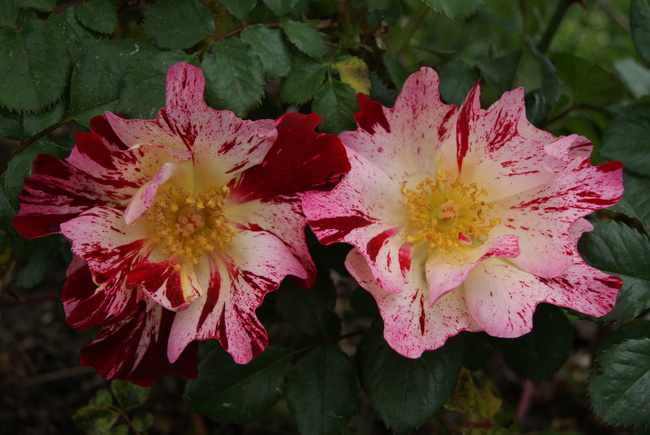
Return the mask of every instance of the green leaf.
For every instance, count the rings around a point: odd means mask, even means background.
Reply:
[[[632,0],[630,6],[630,26],[634,42],[638,51],[646,62],[650,62],[650,6],[647,0]]]
[[[0,0],[0,26],[13,26],[18,15],[18,8],[14,0]]]
[[[178,62],[190,62],[194,59],[189,55],[181,51],[164,51],[138,64],[125,76],[116,109],[118,113],[128,118],[141,119],[152,119],[156,117],[158,110],[164,106],[165,100],[165,92],[166,74],[169,67]]]
[[[445,15],[454,20],[465,18],[478,10],[484,2],[484,0],[422,0],[427,5],[434,10]]]
[[[146,432],[148,430],[153,426],[154,422],[154,415],[149,412],[140,412],[135,414],[132,420],[132,423],[135,429],[142,433]]]
[[[603,143],[600,151],[602,156],[611,160],[620,160],[626,169],[646,177],[650,176],[650,99],[645,99],[626,106],[613,120],[608,123],[603,133]]]
[[[490,86],[499,96],[505,92],[511,90],[515,79],[515,75],[522,56],[522,51],[516,51],[491,60],[480,60],[476,62],[481,75],[485,80],[488,86]]]
[[[638,220],[643,226],[647,233],[650,233],[650,195],[647,194],[650,192],[650,179],[637,177],[630,175],[624,174],[623,180],[624,182],[624,192],[622,200],[617,204],[609,209],[613,211],[620,212]]]
[[[111,393],[108,389],[102,388],[97,391],[93,397],[89,402],[89,405],[103,408],[107,408],[113,405],[113,397]]]
[[[294,59],[294,63],[292,68],[286,79],[282,81],[280,91],[281,98],[286,102],[300,104],[304,103],[312,98],[320,88],[325,76],[327,69],[325,64],[306,57],[299,56]]]
[[[641,339],[630,339],[612,348],[597,359],[599,369],[595,371],[589,379],[588,391],[593,408],[597,415],[609,424],[625,426],[645,426],[650,425],[650,415],[647,411],[647,405],[650,401],[650,337]]]
[[[150,393],[150,388],[136,385],[129,381],[117,380],[113,380],[110,384],[111,391],[115,397],[120,408],[124,410],[128,410],[143,405],[148,398]]]
[[[289,408],[301,434],[336,435],[341,433],[345,425],[356,410],[357,394],[357,386],[354,366],[346,354],[336,344],[329,344],[324,346],[319,346],[300,358],[287,380],[287,391],[286,395]]]
[[[369,8],[367,16],[367,22],[373,30],[378,29],[382,26],[382,22],[391,25],[396,24],[399,19],[402,15],[402,10],[400,0],[378,0],[369,2]],[[372,3],[385,5],[385,7],[372,9]]]
[[[254,8],[257,3],[257,0],[219,0],[220,3],[225,6],[232,15],[241,20],[243,20],[250,11]]]
[[[87,121],[94,115],[102,114],[105,109],[114,111],[120,92],[120,87],[125,75],[141,62],[158,53],[158,49],[150,43],[142,40],[116,39],[104,39],[90,46],[76,64],[72,76],[70,95],[70,106],[72,114],[83,121]]]
[[[622,325],[616,329],[609,335],[599,343],[598,347],[593,351],[592,359],[595,360],[610,349],[623,342],[629,339],[637,339],[650,337],[650,321],[640,320],[636,320]],[[597,363],[595,367],[599,367]]]
[[[130,430],[128,425],[124,424],[118,424],[120,425],[113,426],[107,434],[108,435],[130,435]]]
[[[541,79],[540,87],[527,95],[526,96],[526,114],[529,121],[535,125],[539,125],[547,120],[551,110],[559,101],[562,94],[562,83],[557,74],[554,65],[541,53],[535,48],[530,39],[528,39],[526,45],[515,80],[521,80],[525,70],[522,70],[521,63],[531,55],[534,60],[538,73]]]
[[[193,46],[215,31],[215,26],[209,10],[198,0],[157,0],[145,13],[144,29],[147,35],[152,38],[159,47],[169,49],[186,49]]]
[[[397,89],[401,89],[406,79],[409,75],[409,73],[406,69],[395,56],[387,52],[386,51],[382,57],[383,63],[390,78],[393,83]]]
[[[40,111],[51,105],[61,97],[66,88],[71,65],[66,45],[57,32],[49,23],[38,20],[30,20],[25,27],[19,30],[9,27],[0,28],[0,94],[0,106],[16,111]]]
[[[622,84],[614,75],[609,73],[599,66],[588,61],[568,53],[555,53],[551,59],[557,69],[557,73],[565,85],[564,89],[569,95],[574,105],[583,104],[604,105],[611,104],[618,101],[625,96],[625,89]]]
[[[534,381],[543,381],[559,370],[570,355],[572,348],[572,328],[568,319],[562,310],[555,306],[547,304],[540,304],[536,309],[533,319],[534,327],[532,331],[525,335],[517,338],[499,340],[505,361],[519,375]]]
[[[441,98],[445,103],[458,105],[462,104],[470,91],[477,82],[479,75],[476,69],[468,65],[458,58],[452,61],[442,64],[437,70],[440,80],[440,84],[439,89]]]
[[[272,11],[277,15],[281,17],[287,14],[292,11],[297,4],[298,0],[263,0],[264,4]]]
[[[75,8],[64,9],[60,14],[50,14],[48,21],[58,32],[62,39],[65,41],[70,58],[75,63],[87,47],[99,39],[100,35],[88,29],[82,25],[76,17]]]
[[[320,129],[327,133],[337,134],[344,130],[353,130],[356,124],[352,117],[358,110],[356,94],[353,88],[347,84],[337,80],[332,79],[326,81],[314,98],[312,109],[321,116],[323,120]]]
[[[597,220],[591,222],[594,226],[594,231],[584,234],[578,244],[579,251],[587,263],[609,274],[619,276],[623,281],[623,285],[619,292],[614,309],[610,313],[598,319],[604,321],[620,321],[635,317],[650,307],[650,271],[647,261],[650,256],[650,240],[637,231],[619,222]]]
[[[5,109],[0,108],[0,135],[19,140],[30,138],[42,130],[55,124],[64,116],[67,109],[67,102],[62,99],[46,110],[38,113],[26,112],[11,112]]]
[[[231,38],[220,42],[212,42],[204,55],[202,67],[205,73],[206,79],[205,97],[209,104],[218,109],[230,109],[242,118],[248,111],[259,104],[264,93],[264,72],[259,58],[253,53],[248,48],[240,39]]]
[[[633,58],[625,58],[615,62],[614,67],[617,75],[626,88],[636,100],[644,96],[650,95],[650,70],[642,65]]]
[[[73,423],[82,429],[89,435],[107,435],[112,427],[119,419],[119,415],[117,412],[110,409],[94,407],[95,406],[87,406],[81,408],[74,413],[72,417]]]
[[[291,68],[291,54],[290,50],[278,29],[271,29],[261,23],[248,27],[242,31],[240,37],[255,53],[259,57],[264,69],[266,78],[281,77],[285,77],[289,72]]]
[[[21,8],[32,8],[42,12],[48,12],[52,10],[56,4],[56,0],[16,0],[16,4]]]
[[[418,359],[405,358],[393,351],[383,339],[380,324],[375,324],[363,339],[357,350],[357,359],[362,384],[372,403],[373,408],[381,419],[396,432],[404,433],[418,426],[435,415],[454,390],[462,362],[462,350],[457,340],[450,340],[441,348],[435,351],[427,351]]]
[[[187,381],[185,393],[186,402],[189,409],[219,421],[240,423],[252,420],[275,404],[281,395],[284,378],[290,366],[291,356],[288,351],[278,347],[271,346],[245,366],[234,363],[231,356],[218,345],[200,362],[198,379]]]
[[[53,264],[57,257],[57,251],[61,240],[60,236],[50,236],[26,242],[26,248],[20,257],[26,261],[23,266],[16,275],[15,285],[20,288],[27,289],[34,287],[42,282],[51,265]]]
[[[314,286],[307,291],[299,289],[292,285],[283,285],[276,295],[277,299],[276,304],[278,312],[287,320],[301,331],[313,336],[324,337],[334,337],[340,333],[340,320],[333,311],[337,296],[336,289],[327,273],[319,273]]]
[[[462,342],[463,348],[463,366],[472,371],[479,370],[485,367],[487,363],[492,356],[496,347],[497,339],[484,332],[470,332],[464,331],[459,334],[459,338]]]
[[[281,23],[280,26],[285,33],[290,42],[294,44],[298,49],[307,55],[314,58],[319,58],[325,53],[325,46],[319,31],[307,23],[290,20],[286,20]]]
[[[114,5],[113,5],[107,0],[93,0],[82,4],[75,8],[76,16],[81,23],[88,28],[94,31],[105,34],[111,34],[117,22],[117,13]]]

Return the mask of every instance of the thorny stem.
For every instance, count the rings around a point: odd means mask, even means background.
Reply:
[[[578,2],[580,0],[559,0],[555,10],[541,39],[537,46],[538,52],[545,53],[548,49],[552,40],[556,33],[569,7],[574,3]]]
[[[397,55],[406,47],[412,38],[415,32],[421,25],[430,9],[426,4],[422,3],[420,7],[410,18],[406,25],[398,35],[393,43],[386,52],[392,55]]]

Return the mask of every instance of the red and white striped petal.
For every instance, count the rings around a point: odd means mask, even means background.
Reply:
[[[167,96],[166,105],[160,111],[156,120],[127,120],[106,112],[106,117],[118,137],[128,146],[150,144],[167,147],[178,150],[189,150],[193,152],[197,179],[203,181],[203,189],[214,185],[224,185],[241,172],[261,162],[278,135],[273,120],[261,120],[257,121],[241,120],[230,111],[217,111],[207,106],[203,100],[204,78],[200,69],[185,63],[178,63],[169,68],[167,79]]]
[[[257,200],[264,202],[276,202],[284,197],[291,196],[311,190],[329,191],[338,183],[341,176],[349,171],[350,167],[344,147],[336,136],[329,134],[316,133],[314,130],[320,122],[320,117],[314,113],[307,115],[296,113],[289,113],[282,116],[276,121],[278,137],[261,164],[255,166],[245,171],[230,185],[231,195],[236,201],[243,202]]]
[[[404,284],[404,277],[410,266],[410,246],[406,242],[405,228],[408,222],[408,210],[402,202],[401,186],[363,156],[355,151],[347,149],[352,169],[331,192],[309,192],[303,196],[303,208],[312,229],[321,242],[326,245],[337,242],[347,242],[356,247],[368,261],[373,273],[384,289],[391,292],[400,292]]]
[[[147,222],[138,221],[131,225],[126,225],[122,211],[105,207],[96,207],[67,222],[61,224],[61,232],[71,243],[72,252],[83,259],[89,266],[97,283],[103,283],[110,280],[118,273],[126,274],[132,266],[148,256],[152,248],[147,245],[150,230]]]
[[[392,109],[387,108],[369,99],[363,94],[358,95],[360,112],[355,116],[359,129],[349,132],[342,132],[339,136],[346,147],[353,149],[370,161],[378,168],[399,183],[410,181],[414,174],[431,174],[436,168],[441,146],[453,133],[453,123],[456,113],[455,106],[449,106],[442,103],[439,98],[438,89],[439,80],[435,72],[429,68],[423,68],[408,78]]]
[[[173,363],[167,360],[168,335],[174,318],[174,313],[166,310],[152,301],[144,299],[138,302],[134,309],[126,312],[102,328],[93,342],[81,351],[81,365],[95,367],[103,378],[129,380],[141,386],[149,386],[165,375],[178,375],[194,379],[197,375],[197,359],[198,347],[196,343],[188,345]]]
[[[521,118],[525,118],[524,110],[523,89],[507,92],[487,110],[480,109],[479,91],[478,84],[472,90],[461,107],[457,118],[455,150],[457,163],[463,182],[467,184],[474,182],[488,193],[484,200],[490,202],[520,193],[552,181],[557,176],[552,169],[562,163],[544,151],[544,144],[521,135],[518,130]]]
[[[80,259],[76,256],[67,273],[68,277],[64,285],[61,297],[68,325],[84,331],[94,327],[100,326],[109,318],[120,315],[121,313],[131,311],[138,299],[138,292],[126,287],[126,276],[120,272],[107,281],[99,285],[94,282],[90,268]]]
[[[168,355],[170,361],[175,361],[188,344],[194,340],[217,338],[225,349],[232,355],[235,362],[245,364],[264,350],[268,341],[266,332],[256,316],[255,311],[261,304],[265,295],[269,292],[275,290],[286,276],[294,276],[303,280],[307,278],[307,272],[287,248],[283,242],[273,235],[265,232],[240,231],[228,245],[228,251],[221,253],[220,258],[212,258],[210,266],[210,278],[205,297],[196,300],[185,310],[176,314],[170,335]]]
[[[346,266],[358,283],[372,294],[376,301],[384,322],[384,338],[395,351],[406,357],[417,358],[426,350],[435,350],[442,346],[448,338],[462,331],[479,331],[480,329],[469,314],[463,293],[462,287],[444,295],[433,306],[429,308],[427,284],[419,270],[413,270],[408,273],[406,283],[401,293],[391,293],[384,291],[376,281],[364,258],[357,250],[353,248],[346,259]]]
[[[296,197],[279,197],[276,202],[263,202],[259,199],[227,207],[226,218],[240,230],[247,231],[263,231],[272,234],[282,241],[286,247],[300,263],[306,272],[307,279],[294,279],[300,288],[308,289],[312,286],[316,276],[316,269],[306,244],[305,235],[306,218],[303,214],[300,202]]]
[[[436,249],[428,256],[425,266],[426,278],[428,289],[428,308],[432,307],[441,297],[460,286],[465,280],[471,271],[477,266],[479,262],[487,258],[496,257],[515,258],[519,253],[518,241],[516,236],[506,235],[491,239],[476,249],[460,248],[449,251],[441,249]]]

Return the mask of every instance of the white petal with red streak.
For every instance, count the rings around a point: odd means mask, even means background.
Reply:
[[[615,204],[622,196],[622,185],[620,163],[612,162],[596,167],[591,166],[588,159],[578,157],[572,159],[562,174],[551,183],[498,202],[489,216],[501,218],[501,223],[491,231],[490,236],[513,234],[519,237],[520,255],[511,262],[528,272],[547,278],[556,276],[566,271],[572,264],[573,241],[569,235],[569,229],[576,220],[596,210]],[[540,262],[538,258],[544,258],[545,262]]]
[[[126,273],[131,267],[133,262],[148,255],[148,250],[145,246],[149,233],[148,222],[137,222],[132,225],[126,225],[122,211],[104,207],[96,207],[61,225],[61,232],[72,244],[71,250],[88,264],[97,282],[104,282],[121,271]]]
[[[130,225],[149,209],[155,200],[159,188],[166,182],[176,173],[180,171],[182,167],[178,164],[172,163],[164,163],[160,169],[149,182],[147,182],[138,189],[129,202],[124,214],[126,223]]]
[[[456,164],[461,167],[461,180],[466,184],[474,182],[489,194],[483,200],[490,202],[522,192],[549,182],[556,177],[552,169],[563,163],[544,151],[544,145],[540,142],[522,137],[517,129],[521,119],[524,115],[523,89],[518,89],[506,93],[486,111],[480,109],[478,84],[470,93],[459,111],[456,129],[456,141],[453,148],[456,153]]]
[[[215,258],[210,266],[210,281],[205,296],[195,301],[184,311],[177,313],[171,330],[168,354],[170,361],[174,361],[191,341],[197,339],[217,338],[238,364],[245,364],[262,351],[267,342],[266,332],[254,313],[261,304],[266,293],[276,289],[285,276],[292,275],[304,279],[308,276],[306,271],[282,242],[277,237],[265,232],[242,231],[235,236],[219,259]]]
[[[455,106],[444,105],[439,99],[438,86],[439,81],[435,71],[429,68],[423,68],[408,78],[392,109],[380,106],[370,111],[371,106],[365,111],[362,103],[359,123],[360,127],[355,131],[342,132],[339,137],[344,144],[358,152],[399,183],[411,180],[413,175],[430,174],[435,172],[441,145],[453,132],[453,120],[455,116]]]
[[[225,216],[228,221],[234,223],[236,227],[251,231],[266,231],[274,235],[285,244],[287,248],[302,265],[307,273],[308,278],[304,288],[310,287],[315,277],[316,269],[306,244],[305,234],[306,218],[302,213],[302,207],[298,199],[289,200],[285,198],[277,198],[276,202],[265,202],[256,200],[231,206],[226,204],[225,208],[226,212]]]
[[[312,229],[322,243],[347,242],[358,248],[369,262],[374,274],[387,291],[400,292],[404,284],[404,276],[410,265],[410,250],[406,240],[406,228],[409,223],[408,209],[402,202],[404,198],[401,192],[401,185],[364,157],[352,150],[347,149],[352,169],[331,192],[308,192],[303,197],[303,208]]]
[[[345,263],[348,270],[355,270],[352,274],[359,284],[371,293],[376,300],[384,322],[384,338],[395,351],[406,357],[417,358],[426,350],[434,350],[443,346],[447,339],[464,330],[475,331],[480,330],[468,312],[461,287],[441,297],[432,308],[427,308],[427,285],[424,279],[424,274],[420,267],[412,269],[407,278],[407,282],[402,293],[397,294],[385,292],[376,282],[364,258],[354,248],[348,255]]]
[[[167,79],[167,102],[154,121],[138,120],[126,120],[109,113],[105,115],[111,126],[122,141],[129,146],[144,144],[153,144],[180,150],[190,150],[194,152],[198,178],[205,181],[205,187],[227,184],[238,173],[261,162],[277,137],[277,132],[274,121],[270,120],[251,121],[238,119],[231,111],[217,111],[207,106],[203,100],[204,79],[201,70],[188,64],[180,63],[169,68]]]
[[[506,235],[490,239],[478,248],[461,248],[446,250],[438,248],[431,253],[426,261],[425,269],[428,288],[428,308],[430,308],[443,296],[461,285],[469,274],[481,260],[491,257],[516,257],[519,253],[517,236]]]

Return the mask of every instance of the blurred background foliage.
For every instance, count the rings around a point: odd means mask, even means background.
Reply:
[[[0,0],[0,304],[0,385],[3,392],[0,422],[3,433],[131,433],[262,434],[409,433],[647,433],[650,421],[645,409],[650,397],[650,328],[644,319],[650,305],[650,102],[650,6],[646,0],[97,0],[84,1]],[[76,367],[79,348],[94,335],[65,329],[63,312],[56,302],[70,258],[68,243],[56,235],[37,240],[22,240],[11,226],[23,183],[37,154],[48,153],[64,159],[73,146],[75,131],[87,131],[91,117],[109,110],[131,118],[154,118],[163,103],[166,68],[180,60],[202,67],[206,77],[205,98],[210,105],[249,118],[275,118],[288,111],[316,112],[324,119],[319,129],[330,134],[355,128],[356,93],[364,93],[390,107],[407,76],[424,65],[435,67],[441,78],[440,90],[443,101],[458,105],[478,81],[485,109],[509,89],[524,86],[529,121],[557,135],[580,133],[594,142],[593,164],[619,159],[624,163],[626,192],[620,205],[591,217],[596,229],[582,238],[579,250],[590,264],[624,279],[616,309],[603,319],[591,319],[543,304],[536,314],[533,333],[516,340],[499,340],[483,334],[461,334],[444,347],[413,361],[398,356],[384,343],[375,302],[348,277],[341,263],[349,247],[322,247],[310,236],[310,248],[321,272],[315,288],[304,293],[287,284],[268,296],[258,314],[270,332],[272,347],[248,366],[238,366],[212,341],[205,342],[199,380],[187,382],[167,377],[149,393],[116,382],[109,388],[93,371]]]

